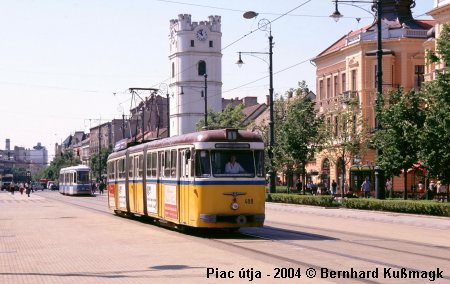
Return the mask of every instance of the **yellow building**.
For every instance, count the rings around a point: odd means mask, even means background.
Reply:
[[[429,32],[429,38],[424,44],[425,51],[429,50],[434,51],[436,50],[436,38],[439,38],[442,28],[443,24],[450,23],[450,0],[435,0],[433,9],[429,12],[427,14],[431,16],[435,21],[435,25]],[[446,66],[443,66],[441,62],[437,64],[432,64],[426,65],[426,69],[425,80],[428,81],[435,79],[436,71],[442,70]]]
[[[434,21],[413,19],[411,10],[415,5],[414,0],[383,0],[381,8],[377,13],[372,24],[355,31],[350,32],[339,39],[332,45],[318,55],[313,61],[317,65],[316,76],[316,103],[320,113],[325,115],[325,121],[330,125],[330,129],[336,128],[337,118],[343,110],[349,111],[343,104],[352,98],[357,104],[352,109],[353,113],[362,120],[370,131],[376,129],[375,105],[377,86],[377,16],[381,17],[382,34],[382,86],[384,94],[401,87],[407,90],[420,87],[424,80],[425,68],[425,54],[423,45],[427,38],[427,31],[431,29]],[[325,152],[317,153],[316,160],[308,164],[307,171],[318,171],[319,175],[312,182],[320,182],[325,187],[330,188],[331,181],[335,179],[342,187],[343,181],[342,168],[335,165],[339,164],[339,158],[331,159]],[[348,188],[353,190],[359,189],[363,176],[350,179],[350,168],[356,164],[364,165],[363,169],[371,171],[375,165],[376,153],[370,149],[359,156],[345,156],[345,180],[349,182]],[[336,141],[337,147],[340,141]]]

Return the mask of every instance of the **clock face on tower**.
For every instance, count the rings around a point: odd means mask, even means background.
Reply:
[[[197,30],[196,35],[197,39],[201,41],[202,41],[206,40],[208,35],[207,34],[206,30],[202,28],[201,28]]]

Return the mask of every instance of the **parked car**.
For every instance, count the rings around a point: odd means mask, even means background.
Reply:
[[[38,190],[42,190],[43,192],[44,188],[40,182],[35,181],[33,182],[32,182],[31,186],[34,191]]]
[[[58,188],[56,183],[51,181],[50,180],[47,184],[47,189],[53,190],[57,190]]]

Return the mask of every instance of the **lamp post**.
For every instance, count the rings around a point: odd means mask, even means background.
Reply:
[[[269,35],[268,37],[269,41],[269,53],[257,52],[239,52],[239,59],[237,63],[240,67],[243,63],[241,57],[241,53],[256,54],[269,54],[269,142],[268,153],[270,162],[269,177],[269,192],[273,194],[276,190],[275,183],[276,181],[274,168],[273,149],[275,144],[274,129],[274,120],[273,97],[273,64],[272,60],[273,54],[272,47],[273,49],[273,37],[271,33],[271,22],[266,19],[261,19],[258,24],[258,29],[266,32],[268,27]],[[254,18],[259,14],[253,11],[248,11],[243,14],[243,18],[250,19]]]
[[[329,16],[337,22],[343,15],[339,12],[338,7],[338,3],[372,3],[372,11],[376,12],[377,38],[377,49],[376,53],[377,61],[377,69],[376,73],[377,87],[377,95],[382,95],[382,57],[383,53],[382,48],[382,31],[381,18],[382,4],[382,0],[362,1],[354,0],[356,1],[348,0],[333,0],[335,3],[335,12]],[[381,169],[377,167],[378,169],[375,175],[375,198],[382,198],[380,182],[381,177],[380,173]],[[380,127],[379,122],[375,117],[375,128],[377,131]],[[377,148],[377,150],[377,157],[381,154]]]

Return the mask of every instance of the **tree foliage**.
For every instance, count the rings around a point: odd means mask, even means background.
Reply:
[[[309,91],[305,81],[299,82],[298,89],[290,89],[287,93],[288,97],[293,97],[287,104],[284,117],[279,127],[280,131],[280,141],[278,144],[285,154],[285,159],[292,161],[296,168],[301,168],[301,172],[304,173],[304,168],[307,162],[313,158],[319,138],[319,128],[322,122],[321,118],[317,117],[317,111],[315,108],[315,103],[308,96]]]
[[[420,159],[423,161],[429,170],[430,175],[436,177],[445,184],[450,184],[450,85],[450,73],[448,69],[450,65],[450,27],[447,23],[442,29],[441,36],[437,41],[437,52],[432,54],[428,58],[432,63],[441,62],[445,69],[437,71],[437,79],[426,84],[423,90],[423,95],[426,100],[425,108],[426,116],[424,126],[421,130],[422,140],[421,138],[422,148],[419,154]]]
[[[371,134],[369,133],[366,121],[362,117],[358,97],[341,96],[325,116],[326,122],[322,126],[320,130],[320,135],[321,139],[320,148],[325,156],[329,159],[331,163],[337,166],[341,171],[342,178],[341,182],[344,183],[346,174],[345,172],[346,166],[352,163],[356,157],[362,158],[368,150]],[[341,184],[341,189],[344,184]]]
[[[60,155],[55,157],[48,167],[47,167],[34,175],[33,178],[36,179],[46,178],[52,180],[57,180],[59,176],[60,169],[69,166],[81,164],[81,159],[80,161],[79,157],[74,156],[72,151],[68,151]]]
[[[418,153],[421,148],[420,137],[425,120],[425,113],[423,109],[424,102],[422,94],[413,90],[405,93],[401,88],[389,94],[387,103],[383,106],[382,97],[378,96],[378,104],[376,109],[376,113],[382,127],[376,132],[374,143],[377,149],[380,149],[380,154],[377,158],[377,164],[385,171],[388,176],[399,175],[402,169],[406,171],[419,161]],[[406,174],[404,183],[405,197],[406,199]]]
[[[228,127],[242,129],[244,126],[244,122],[245,116],[242,111],[244,107],[243,103],[238,105],[239,106],[234,107],[230,104],[228,104],[223,111],[219,112],[215,112],[211,109],[208,110],[208,127]],[[196,125],[197,131],[201,131],[205,124],[204,119],[200,119]]]
[[[106,174],[106,167],[107,159],[109,155],[112,151],[112,147],[110,146],[107,148],[102,148],[100,152],[100,156],[98,153],[96,154],[91,155],[90,162],[90,167],[92,172],[92,176],[97,178],[98,180],[102,175]]]

